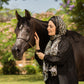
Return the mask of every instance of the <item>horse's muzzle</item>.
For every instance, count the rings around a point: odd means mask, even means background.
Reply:
[[[12,53],[15,59],[20,60],[22,59],[22,55],[20,49],[16,46],[14,45],[12,49]]]

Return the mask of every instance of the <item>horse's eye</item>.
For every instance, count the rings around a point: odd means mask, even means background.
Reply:
[[[21,30],[23,27],[22,23],[19,28]]]

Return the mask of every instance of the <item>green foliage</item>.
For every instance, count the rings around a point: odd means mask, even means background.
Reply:
[[[1,67],[0,68],[0,75],[3,74],[3,71]]]
[[[13,55],[9,52],[7,51],[2,53],[3,57],[2,56],[1,62],[3,66],[2,70],[3,72],[3,74],[19,74],[19,70],[16,66],[16,64],[13,57],[11,56]],[[0,54],[1,54],[1,53],[0,52]]]
[[[42,73],[42,67],[38,64],[36,60],[33,60],[33,63],[29,65],[27,65],[24,67],[23,68],[24,71],[27,71],[27,74],[31,74]]]
[[[3,7],[4,2],[5,3],[5,5],[6,3],[7,5],[9,0],[0,0],[0,9],[4,8]]]
[[[2,70],[3,70],[3,74],[19,74],[19,70],[16,66],[16,64],[14,60],[9,60],[11,61],[5,60],[5,62],[4,62]]]
[[[36,74],[36,68],[32,65],[27,65],[23,68],[27,71],[27,74]]]
[[[14,60],[11,50],[12,47],[15,42],[16,35],[14,33],[15,25],[17,21],[16,19],[12,19],[11,21],[4,22],[0,22],[0,37],[1,35],[0,42],[0,58],[1,56],[0,62],[1,62],[3,66],[3,70],[2,68],[3,72],[3,74],[14,74],[15,72],[15,75],[18,71],[17,67],[15,67],[17,66],[13,64],[13,66],[11,60],[14,61]]]
[[[75,27],[75,31],[76,31],[82,34],[83,36],[84,34],[84,18],[83,20],[84,16],[84,0],[63,0],[63,3],[61,4],[65,12],[66,13],[71,17],[70,20],[70,21],[76,25]],[[73,29],[74,29],[73,25],[72,28]],[[65,8],[64,6],[65,4]]]
[[[13,16],[11,20],[3,22],[0,22],[0,37],[1,35],[0,40],[0,58],[3,58],[1,59],[0,60],[4,66],[5,61],[6,61],[5,59],[9,60],[7,61],[14,60],[12,53],[11,54],[11,49],[14,44],[16,40],[16,36],[14,32],[17,22],[17,19],[15,19],[15,10],[11,10],[7,9],[7,10],[9,10],[10,15]],[[81,17],[79,11],[78,14],[76,14],[73,12],[77,10],[75,10],[77,8],[74,8],[74,10],[70,10],[71,11],[65,10],[65,11],[61,9],[60,10],[56,10],[56,14],[55,14],[52,12],[50,11],[53,9],[49,9],[47,12],[39,14],[36,14],[32,15],[31,13],[32,17],[34,17],[41,20],[46,21],[48,21],[50,18],[51,17],[54,15],[58,15],[61,16],[64,21],[66,25],[68,30],[72,30],[77,31],[83,35],[84,35],[84,30],[83,25],[84,21],[83,23],[83,18],[82,16],[84,15],[84,13]],[[28,49],[25,53],[27,57],[27,59],[34,59],[35,47]],[[42,72],[42,70],[39,66],[38,64],[35,64],[37,68],[36,69],[36,73],[38,72]],[[24,11],[20,11],[22,10],[17,9],[18,13],[20,13],[21,16],[24,16]],[[8,17],[5,15],[3,14],[5,13],[1,14],[5,16],[3,17]],[[81,15],[83,12],[83,10],[81,10]],[[80,22],[79,20],[78,16],[79,17],[80,15]],[[2,9],[5,11],[6,9]],[[78,27],[79,25],[79,29]],[[65,2],[64,3],[65,5]]]
[[[56,9],[54,8],[50,8],[46,11],[49,12],[56,13]]]
[[[33,64],[36,69],[37,74],[38,73],[42,73],[42,66],[40,66],[36,60],[34,60],[34,64]]]
[[[9,21],[13,18],[15,18],[15,12],[16,10],[21,14],[19,15],[24,16],[25,11],[23,11],[20,9],[15,9],[11,10],[6,8],[5,9],[1,9],[0,12],[0,20],[1,22],[5,22],[9,20]]]
[[[31,47],[33,48],[29,48],[25,53],[27,59],[34,59],[35,49],[35,47]]]
[[[13,44],[14,44],[15,40],[14,39],[16,38],[14,32],[13,34],[14,28],[12,28],[12,23],[8,24],[10,23],[0,23],[1,24],[0,29],[1,32],[0,33],[1,36],[0,41],[0,56],[4,57],[5,58],[7,56],[12,57],[11,49]],[[13,27],[14,27],[14,26],[13,25]]]

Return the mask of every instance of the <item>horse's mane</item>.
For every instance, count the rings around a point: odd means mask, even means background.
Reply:
[[[43,26],[47,26],[48,25],[48,21],[43,21],[32,17],[32,19],[36,20],[35,21]]]
[[[48,22],[49,21],[43,21],[32,17],[33,22],[34,20],[34,25],[36,21],[36,25],[39,25],[36,27],[40,28],[38,29],[40,33],[42,31],[47,37],[48,35],[47,36],[48,32],[47,30]]]
[[[73,38],[72,39],[77,42],[80,41],[81,37],[82,38],[84,37],[80,34],[74,31],[67,31],[67,35],[66,33],[67,37]]]
[[[48,21],[44,21],[37,19],[33,17],[32,18],[36,20],[44,23],[44,22],[47,23],[48,23]]]
[[[48,21],[42,21],[32,17],[32,21],[33,21],[35,25],[34,28],[36,25],[36,31],[40,38],[40,47],[43,52],[45,48],[48,41],[49,41],[48,30],[47,32]]]

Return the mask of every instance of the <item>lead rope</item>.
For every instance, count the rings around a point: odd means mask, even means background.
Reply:
[[[29,42],[28,43],[33,49],[33,45]]]
[[[33,46],[29,41],[28,43],[34,51],[35,50],[36,50],[34,46],[33,48]]]
[[[33,48],[33,45],[29,42],[27,43],[31,46],[32,50],[32,51],[28,51],[28,52],[32,52],[33,50],[35,51],[36,50],[34,46]],[[34,58],[35,60],[35,57]]]

